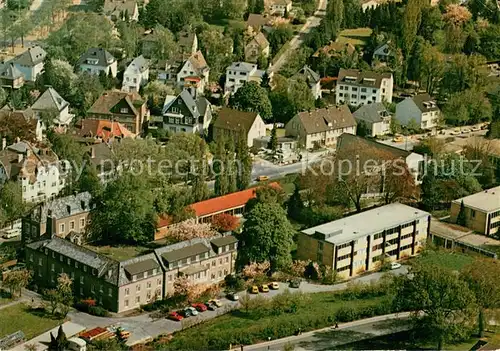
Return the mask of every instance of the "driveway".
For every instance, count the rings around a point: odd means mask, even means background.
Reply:
[[[230,301],[225,298],[220,298],[224,306],[215,311],[208,311],[201,313],[197,316],[186,319],[182,322],[172,321],[164,318],[153,320],[148,313],[136,316],[118,318],[98,317],[77,311],[71,311],[68,316],[70,317],[72,322],[85,326],[89,329],[99,326],[104,327],[112,325],[121,326],[132,333],[127,343],[131,345],[151,339],[162,334],[172,333],[182,329],[184,323],[195,323],[211,319],[226,313],[230,310],[238,307],[239,302]],[[293,291],[297,290],[306,293],[337,291],[347,288],[347,283],[342,283],[334,285],[320,285],[303,282],[299,289],[290,289]],[[372,281],[377,281],[386,273],[376,272],[353,279],[354,282],[359,282],[368,283]],[[288,288],[288,284],[280,283],[280,290],[272,290],[268,293],[259,295],[267,297],[273,297],[280,293],[285,289]],[[407,274],[407,266],[402,266],[401,268],[391,271],[393,274]],[[258,295],[249,295],[253,298]]]
[[[320,0],[316,12],[306,20],[306,22],[298,33],[290,40],[289,45],[286,51],[282,53],[278,60],[269,68],[270,72],[278,72],[286,61],[289,55],[300,47],[304,41],[305,37],[311,30],[319,25],[322,19],[326,12],[327,4],[328,0]]]

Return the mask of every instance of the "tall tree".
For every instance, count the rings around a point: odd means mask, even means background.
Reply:
[[[344,18],[344,0],[334,0],[328,2],[325,19],[324,18],[325,23],[325,27],[326,35],[327,39],[334,40],[338,35],[342,27],[343,22]]]
[[[270,119],[272,112],[272,107],[266,90],[260,86],[255,82],[248,82],[238,89],[235,94],[231,97],[229,102],[231,106],[237,109],[244,111],[250,111],[259,113],[262,118],[266,120]]]
[[[405,62],[403,66],[403,77],[406,77],[408,64],[406,62],[409,58],[413,48],[417,33],[421,20],[421,13],[423,2],[422,0],[409,0],[405,6],[405,10],[403,15],[403,19],[401,32],[402,34],[401,38],[402,42],[402,51],[405,58]]]
[[[250,184],[251,180],[252,164],[252,159],[249,150],[246,137],[244,131],[241,131],[239,135],[237,140],[236,151],[236,158],[239,163],[239,167],[237,177],[237,189],[242,190],[246,189]]]
[[[459,212],[457,216],[457,224],[458,224],[465,227],[466,225],[466,219],[465,208],[463,200],[462,199]]]
[[[6,181],[0,188],[0,227],[23,216],[26,210],[26,204],[23,202],[21,185],[17,182],[11,181]],[[2,218],[4,222],[2,224]]]
[[[216,140],[214,156],[212,163],[213,165],[213,170],[215,174],[215,180],[214,191],[215,195],[220,196],[224,195],[228,193],[229,185],[228,183],[229,181],[226,168],[227,162],[227,153],[225,149],[225,138],[221,136]]]
[[[276,153],[278,144],[277,133],[277,125],[278,124],[274,123],[272,128],[269,142],[267,148],[271,150],[272,150],[273,154]]]
[[[31,278],[31,272],[27,270],[23,269],[22,270],[10,271],[5,274],[3,281],[3,286],[9,290],[12,298],[16,298],[17,296],[21,296],[22,289],[27,286]]]

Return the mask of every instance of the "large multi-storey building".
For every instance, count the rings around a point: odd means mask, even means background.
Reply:
[[[241,87],[246,83],[251,82],[255,82],[260,84],[265,73],[265,71],[259,70],[257,64],[253,64],[245,62],[233,62],[226,70],[226,78],[224,90],[226,94],[234,94]]]
[[[207,285],[221,282],[227,274],[234,273],[237,244],[237,239],[233,236],[219,236],[208,238],[199,238],[159,248],[152,252],[124,260],[118,261],[57,236],[43,238],[26,245],[25,250],[27,267],[33,274],[33,282],[40,288],[51,288],[56,286],[58,276],[65,272],[73,281],[74,294],[76,299],[94,298],[100,306],[118,313],[137,308],[141,305],[172,295],[174,291],[174,281],[176,277],[185,276],[194,283]]]
[[[466,226],[475,231],[487,235],[494,235],[500,232],[500,186],[483,191],[453,201],[451,205],[451,222],[456,224],[463,202]]]
[[[348,278],[377,268],[384,259],[391,260],[398,260],[402,258],[415,255],[422,249],[430,230],[430,214],[412,207],[397,203],[391,204],[304,230],[299,235],[297,250],[298,258],[305,260],[309,259],[331,267],[338,272],[339,277]]]
[[[364,71],[352,69],[340,69],[336,89],[336,103],[339,104],[345,103],[353,106],[357,106],[377,102],[386,102],[391,103],[393,94],[393,77],[391,73],[379,73],[368,71]]]

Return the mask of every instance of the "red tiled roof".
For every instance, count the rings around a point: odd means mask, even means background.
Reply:
[[[258,187],[237,192],[206,200],[192,204],[191,207],[195,212],[196,217],[206,216],[212,214],[222,212],[234,208],[244,206],[251,199],[256,197],[256,191]],[[268,184],[270,186],[279,186],[276,182]]]
[[[171,223],[172,225],[172,217],[168,215],[160,215],[158,219],[157,226],[155,227],[160,228],[161,228],[169,226]]]
[[[91,339],[97,336],[106,332],[107,332],[107,329],[100,327],[96,327],[96,328],[89,330],[80,334],[80,336],[84,338]]]
[[[135,134],[130,131],[122,124],[118,122],[114,121],[99,119],[85,119],[81,121],[81,129],[79,132],[80,135],[84,137],[97,137],[102,138],[106,143],[110,138],[112,136],[122,138],[129,137],[134,138]],[[113,128],[113,131],[110,129]]]

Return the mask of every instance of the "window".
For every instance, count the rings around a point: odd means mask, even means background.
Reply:
[[[110,296],[111,298],[112,294],[112,288],[108,288],[108,296]]]
[[[125,296],[128,296],[129,294],[129,288],[126,288],[125,291]]]
[[[71,265],[71,259],[69,258],[67,258],[67,264],[70,265]]]
[[[216,278],[215,273],[213,273],[212,272],[211,277],[212,280]]]
[[[471,213],[471,217],[474,218],[475,218],[476,211],[471,209],[470,211]]]
[[[83,287],[80,287],[80,295],[83,295],[84,294]]]
[[[355,94],[351,94],[351,98],[355,98],[358,96]]]
[[[172,281],[172,275],[169,275],[168,277],[168,281]]]
[[[103,292],[103,288],[102,283],[99,287],[99,291],[102,293]]]
[[[139,297],[138,295],[136,298],[136,304],[139,304],[141,299],[140,295]]]
[[[150,289],[151,287],[151,282],[147,282],[147,288]]]
[[[85,218],[81,218],[80,221],[80,227],[84,227],[85,225]]]
[[[218,271],[218,275],[220,279],[222,276],[222,271]]]
[[[157,279],[157,285],[161,285],[161,279]]]
[[[358,90],[357,87],[352,87],[352,91],[357,91]]]
[[[212,262],[212,266],[216,266],[216,260],[213,260]]]
[[[137,280],[137,276],[135,275],[132,276],[132,281],[136,281]]]
[[[91,286],[91,292],[94,293],[95,292],[95,288],[93,284]]]
[[[157,274],[157,270],[155,267],[153,270],[153,273],[151,274],[156,275]]]
[[[65,231],[65,227],[64,223],[62,224],[60,224],[60,231],[59,229],[60,234],[63,234]]]
[[[83,266],[84,273],[85,272],[87,272],[87,266]]]
[[[222,265],[223,263],[223,261],[221,257],[219,260],[219,264]]]
[[[80,276],[80,284],[84,284],[84,277],[82,276]]]
[[[42,272],[41,268],[38,272],[38,276],[41,277],[42,277]]]
[[[147,278],[148,276],[148,272],[147,271],[143,273],[144,278]]]
[[[225,262],[228,263],[229,261],[229,259],[228,255],[225,259]]]
[[[124,306],[127,307],[129,306],[129,302],[127,298],[124,302]]]
[[[120,108],[120,113],[125,114],[129,113],[128,112],[128,108]]]
[[[55,265],[53,262],[51,265],[51,271],[53,271],[54,273],[55,269]]]
[[[72,221],[70,223],[70,230],[74,230],[75,228],[75,223],[76,222]]]
[[[136,286],[136,292],[140,292],[141,289],[141,285],[139,284],[137,285]]]
[[[339,93],[339,97],[343,97],[343,93]]]
[[[33,262],[33,254],[30,254],[30,260],[29,258],[30,262]]]

